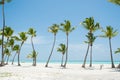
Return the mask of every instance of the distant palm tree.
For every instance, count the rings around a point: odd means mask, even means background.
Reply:
[[[8,64],[9,57],[11,54],[10,50],[7,48],[5,48],[4,53],[4,55],[5,53],[7,57],[8,56],[6,64]]]
[[[108,0],[108,1],[118,5],[120,5],[120,0]]]
[[[57,34],[59,29],[59,25],[55,24],[54,24],[50,27],[49,27],[48,31],[54,34],[54,40],[51,52],[46,63],[45,67],[48,67],[48,64],[50,59],[53,52],[56,40],[56,34]]]
[[[19,35],[19,37],[15,36],[12,37],[16,39],[15,40],[22,42],[21,43],[18,55],[18,66],[22,66],[20,64],[20,52],[22,47],[24,43],[27,39],[26,32],[20,32]]]
[[[102,30],[102,32],[105,34],[100,37],[106,38],[110,39],[109,40],[110,54],[111,58],[111,67],[114,68],[115,68],[113,57],[112,52],[112,48],[111,41],[112,37],[114,37],[118,34],[117,30],[115,30],[110,26],[106,26],[106,30]]]
[[[93,36],[94,34],[93,33],[101,28],[100,27],[100,26],[98,22],[95,23],[94,18],[92,17],[88,17],[90,18],[86,18],[85,21],[84,21],[81,23],[85,29],[89,31],[88,34],[90,35],[87,37],[91,38],[88,40],[90,40],[88,44],[88,46],[86,54],[84,59],[84,63],[83,63],[82,67],[85,68],[86,59],[88,54],[89,48],[89,46],[91,46],[90,57],[90,67],[92,67],[92,46],[95,39],[95,36]]]
[[[27,58],[32,58],[33,60],[33,66],[36,66],[35,62],[34,58],[35,59],[37,55],[36,51],[32,51],[32,53],[27,55]]]
[[[17,54],[19,54],[20,48],[20,46],[16,44],[16,45],[13,46],[13,51],[17,51],[16,52],[12,60],[12,66],[14,64],[14,60]]]
[[[84,42],[88,44],[88,46],[87,51],[84,59],[84,63],[83,63],[82,67],[85,68],[86,61],[89,50],[90,45],[91,46],[90,57],[90,66],[92,66],[92,50],[93,42],[94,42],[96,38],[93,34],[89,33],[87,33],[89,34],[85,36],[88,38],[88,39],[89,40]]]
[[[29,28],[28,33],[30,36],[31,34],[31,42],[33,50],[32,54],[33,56],[32,55],[33,61],[33,66],[36,66],[36,53],[33,42],[33,37],[36,37],[36,32],[33,28]]]
[[[115,54],[116,54],[120,53],[120,48],[118,48],[116,52],[115,50]],[[118,68],[120,68],[120,64],[119,62]]]
[[[4,34],[5,22],[5,18],[4,5],[6,2],[10,2],[12,0],[0,0],[0,5],[2,5],[2,10],[3,22],[3,27],[2,32],[3,30],[2,35],[2,55],[1,66],[5,65],[4,64],[4,45],[3,47],[4,43]]]
[[[66,51],[66,47],[65,44],[60,44],[58,48],[57,47],[57,51],[62,53],[61,66],[62,68],[63,65],[64,55]]]
[[[12,50],[13,52],[14,43],[14,39],[10,39],[8,43],[8,47],[12,48],[10,50],[9,48],[10,55],[8,55],[6,64],[8,64],[9,58],[11,54]]]
[[[65,63],[63,67],[67,68],[66,67],[66,66],[68,58],[68,39],[69,33],[73,31],[75,28],[76,27],[72,27],[70,21],[68,20],[63,21],[66,23],[61,23],[62,28],[59,30],[61,30],[66,33],[67,38],[66,51],[66,58]]]

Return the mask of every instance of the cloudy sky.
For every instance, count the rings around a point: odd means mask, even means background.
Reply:
[[[35,47],[37,52],[39,53],[38,58],[39,61],[43,60],[46,61],[50,53],[53,41],[53,34],[48,32],[48,27],[55,23],[58,24],[62,23],[65,20],[70,20],[72,25],[73,26],[77,26],[76,30],[73,31],[69,36],[69,60],[83,60],[84,57],[86,52],[87,46],[88,45],[83,42],[88,39],[84,36],[88,33],[87,32],[80,23],[81,22],[85,20],[85,18],[90,17],[94,17],[95,21],[100,23],[101,27],[105,28],[106,26],[111,25],[114,29],[118,29],[119,33],[120,31],[120,6],[115,5],[111,3],[106,0],[12,0],[12,2],[10,3],[6,3],[5,5],[6,25],[12,27],[14,30],[14,35],[18,34],[19,32],[26,31],[31,27],[33,27],[37,32],[37,36],[34,40]],[[109,50],[108,39],[98,38],[97,38],[93,46],[93,59],[96,60],[105,60],[109,61],[110,59]],[[54,60],[60,60],[61,58],[61,54],[56,51],[57,48],[60,43],[66,43],[66,36],[64,32],[59,31],[57,35],[57,40],[53,55],[51,59]],[[21,60],[28,60],[25,55],[31,53],[32,49],[29,38],[23,46],[21,54]],[[112,39],[113,53],[119,46],[120,48],[120,35],[117,36]],[[114,59],[116,60],[120,60],[120,54],[118,55],[114,54]],[[0,26],[2,26],[2,18],[1,9],[0,12]],[[98,35],[102,34],[101,31],[97,31],[94,35]]]

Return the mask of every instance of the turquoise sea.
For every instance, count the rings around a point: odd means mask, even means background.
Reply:
[[[94,61],[91,63],[96,64],[111,64],[111,62],[109,61]],[[73,60],[69,61],[68,60],[68,64],[83,64],[83,61]],[[51,61],[48,63],[61,63],[61,61]],[[20,62],[27,63],[31,63],[33,61],[22,61]],[[37,63],[46,63],[46,61],[37,61]],[[120,61],[114,61],[114,64],[119,64],[120,62]],[[89,64],[91,62],[87,61],[86,64]]]

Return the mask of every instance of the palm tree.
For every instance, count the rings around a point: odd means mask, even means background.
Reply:
[[[118,48],[116,52],[115,50],[115,54],[116,54],[120,53],[120,48]],[[118,68],[120,68],[120,64],[119,62]]]
[[[3,48],[4,42],[4,34],[5,22],[5,18],[4,5],[6,2],[10,2],[12,0],[0,0],[0,5],[2,5],[2,10],[3,22],[3,27],[2,32],[3,30],[2,35],[2,56],[1,60],[2,58],[1,62],[1,66],[5,65],[4,64],[4,46]]]
[[[14,62],[14,60],[17,54],[19,54],[20,48],[20,46],[16,44],[15,46],[14,44],[13,51],[17,51],[16,52],[12,60],[12,66]]]
[[[33,42],[33,37],[36,37],[36,32],[33,28],[29,28],[28,33],[30,36],[31,34],[31,42],[33,50],[33,54],[32,52],[33,56],[32,56],[33,60],[33,66],[36,66],[36,56],[33,55],[36,55],[36,53]]]
[[[62,28],[59,30],[61,30],[66,33],[67,40],[66,53],[66,58],[65,63],[63,67],[67,68],[66,67],[66,66],[68,58],[68,39],[69,33],[73,31],[75,28],[76,27],[72,27],[70,21],[68,20],[63,21],[66,23],[61,23]]]
[[[88,44],[88,45],[86,54],[84,59],[84,63],[83,63],[82,67],[85,68],[86,61],[89,50],[90,45],[91,46],[90,57],[90,68],[92,65],[92,50],[93,42],[95,41],[96,37],[94,36],[92,35],[94,34],[88,33],[89,34],[85,36],[88,38],[88,39],[89,40],[84,42]]]
[[[22,66],[20,64],[20,52],[22,47],[24,43],[27,39],[26,32],[20,32],[19,35],[19,37],[16,36],[12,37],[16,39],[16,40],[21,42],[21,43],[18,55],[18,66]]]
[[[85,21],[84,21],[81,23],[86,30],[88,30],[88,32],[89,36],[88,36],[90,39],[89,38],[90,42],[89,41],[88,46],[87,51],[85,56],[83,66],[82,64],[83,69],[85,67],[86,59],[88,54],[89,48],[89,46],[91,46],[90,57],[90,67],[92,67],[92,46],[95,39],[95,36],[93,36],[94,34],[93,33],[101,28],[100,27],[100,26],[98,22],[95,23],[94,18],[92,17],[88,18],[86,18]]]
[[[118,5],[120,5],[120,0],[108,0],[108,1]]]
[[[58,48],[57,47],[57,51],[62,53],[61,66],[62,68],[63,65],[64,55],[66,51],[66,47],[65,44],[60,44]]]
[[[113,57],[112,52],[112,48],[111,41],[112,37],[114,37],[118,34],[117,30],[112,30],[114,29],[110,26],[106,26],[106,30],[101,29],[103,30],[101,31],[105,34],[100,37],[106,38],[110,39],[109,40],[110,54],[111,58],[111,67],[114,68],[115,68]]]
[[[10,50],[10,55],[8,55],[6,64],[8,64],[9,58],[11,54],[12,50],[13,52],[14,43],[14,39],[11,38],[8,43],[8,47],[12,48],[10,49],[11,51]]]
[[[33,60],[33,66],[37,66],[35,64],[35,59],[37,56],[36,51],[32,51],[32,53],[27,55],[27,58],[32,58]]]
[[[7,48],[5,48],[4,53],[4,55],[5,53],[7,57],[8,55],[6,64],[8,64],[9,58],[9,57],[11,54],[10,50]]]
[[[7,39],[7,45],[9,40],[9,39],[13,34],[14,30],[10,29],[12,28],[7,26],[4,28],[4,35]]]
[[[54,40],[53,44],[50,55],[49,56],[46,64],[45,67],[48,67],[48,64],[52,55],[54,48],[56,40],[56,34],[57,34],[59,29],[59,25],[55,24],[54,24],[50,27],[49,27],[48,31],[54,34]]]

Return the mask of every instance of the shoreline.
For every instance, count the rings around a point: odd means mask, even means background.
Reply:
[[[119,70],[115,69],[111,69],[111,65],[109,64],[104,64],[104,65],[101,70],[100,68],[100,64],[94,64],[93,67],[90,68],[87,64],[85,69],[81,67],[81,64],[67,64],[67,65],[66,69],[65,69],[61,67],[60,68],[60,64],[53,63],[49,63],[49,64],[48,68],[46,68],[44,63],[37,63],[37,66],[35,67],[31,65],[33,64],[29,63],[21,63],[21,66],[17,66],[16,62],[14,65],[12,65],[10,64],[3,67],[0,67],[0,80],[120,80],[120,76],[119,78],[120,72],[120,68]]]

